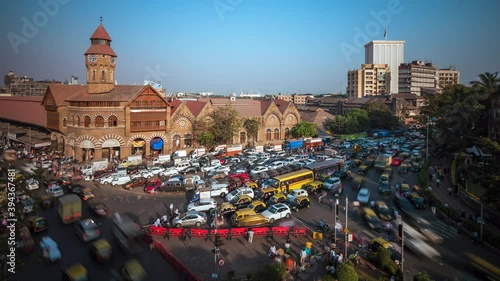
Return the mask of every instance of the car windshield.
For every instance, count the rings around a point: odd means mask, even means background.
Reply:
[[[277,212],[277,208],[273,207],[271,207],[267,210],[272,214],[275,214]]]
[[[366,196],[368,194],[368,190],[361,190],[359,193],[359,195]]]
[[[239,192],[239,190],[237,189],[235,190],[234,190],[230,193],[232,196],[236,196]]]
[[[275,179],[270,179],[265,182],[268,184],[270,184],[268,185],[274,188],[278,188],[279,186],[279,181]]]
[[[325,181],[325,183],[332,184],[334,184],[335,181],[333,179],[329,179]]]

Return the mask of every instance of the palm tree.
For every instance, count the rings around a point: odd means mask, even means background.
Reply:
[[[488,112],[488,136],[491,137],[492,120],[493,114],[495,107],[495,102],[500,96],[500,77],[498,77],[498,72],[493,73],[485,72],[478,76],[479,80],[470,82],[473,88],[475,88],[483,92],[485,94],[480,98],[485,102],[485,106],[487,106]]]

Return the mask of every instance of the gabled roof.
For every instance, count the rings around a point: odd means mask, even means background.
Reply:
[[[91,39],[103,39],[107,40],[112,41],[109,35],[106,30],[102,24],[101,22],[98,27],[97,27],[95,31],[90,38]]]
[[[181,106],[182,102],[183,101],[175,99],[170,102],[171,110],[171,115],[173,115],[180,106]]]
[[[49,84],[47,90],[46,94],[43,100],[47,99],[47,93],[50,93],[55,102],[57,106],[67,105],[66,99],[74,95],[82,94],[87,92],[87,86],[85,85],[78,85],[56,84]]]
[[[131,101],[134,97],[146,87],[151,86],[147,85],[116,85],[110,92],[99,94],[89,94],[88,91],[80,92],[71,96],[66,99],[66,101],[106,101],[127,102]]]
[[[195,117],[199,117],[198,116],[206,105],[207,104],[206,102],[194,101],[186,101],[186,106]]]
[[[282,114],[286,111],[286,109],[290,106],[291,102],[289,102],[282,100],[276,99],[272,101],[276,104],[276,105]]]
[[[322,125],[323,121],[327,119],[327,118],[332,119],[336,118],[331,114],[327,112],[320,108],[316,109],[318,110],[312,111],[306,110],[308,111],[299,110],[300,115],[302,120],[304,121],[311,122],[315,123],[319,125]]]

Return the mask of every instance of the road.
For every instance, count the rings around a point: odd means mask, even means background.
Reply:
[[[465,252],[472,252],[495,264],[498,263],[495,254],[484,248],[473,245],[468,237],[460,236],[455,228],[447,225],[432,215],[431,210],[414,211],[430,223],[430,228],[445,239],[441,245],[432,245],[440,253],[442,258],[437,261],[427,259],[418,254],[405,250],[404,255],[405,262],[404,266],[407,279],[421,271],[426,271],[436,280],[478,280],[484,280],[484,277],[473,272],[464,256]],[[171,203],[182,212],[186,207],[191,197],[191,194],[181,194],[161,193],[156,195],[144,194],[140,188],[130,191],[124,190],[120,187],[103,186],[93,183],[83,183],[92,188],[96,194],[97,200],[106,203],[111,210],[123,213],[127,213],[135,220],[142,224],[150,224],[157,218],[165,214],[168,207]],[[71,227],[64,227],[59,224],[55,210],[51,210],[46,216],[52,225],[48,232],[60,244],[62,249],[76,249],[70,251],[68,258],[63,261],[61,265],[51,266],[59,277],[59,268],[81,260],[86,264],[92,264],[86,251],[86,246],[78,241]],[[334,222],[333,213],[328,205],[323,203],[317,203],[317,195],[311,198],[311,208],[293,214],[292,218],[279,224],[306,225],[316,228],[320,219],[324,219],[330,224]],[[148,251],[139,255],[139,259],[151,276],[162,276],[166,274],[171,274],[169,268],[157,253],[153,253]],[[380,173],[371,168],[364,176],[365,186],[371,190],[371,201],[384,200],[390,207],[394,207],[391,199],[380,196],[378,192],[378,181]],[[371,238],[384,235],[369,230],[361,217],[357,216],[349,209],[348,227],[350,231],[356,234],[362,233]],[[346,195],[350,202],[355,201],[358,193],[351,189],[352,180],[348,179],[344,181],[344,193],[340,198],[341,207],[340,220],[345,227],[345,214],[343,209]],[[124,260],[122,256],[113,261],[111,267],[102,268],[96,267],[95,272],[107,278],[97,280],[110,280],[114,278]],[[392,183],[405,181],[411,185],[416,183],[416,174],[411,172],[405,175],[399,175],[395,167]],[[38,262],[33,262],[30,257],[31,263],[28,268],[36,268],[36,270],[30,270],[27,276],[37,276],[33,273],[46,268]],[[105,219],[101,221],[106,237],[110,234],[110,222]],[[206,247],[207,253],[211,247],[211,243],[204,243],[199,247]],[[329,193],[327,200],[334,197]],[[62,250],[65,257],[68,251]],[[176,243],[186,244],[186,241]]]

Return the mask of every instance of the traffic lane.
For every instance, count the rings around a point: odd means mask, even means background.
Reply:
[[[127,260],[133,257],[121,251],[117,243],[114,241],[112,231],[112,220],[108,218],[96,218],[91,216],[85,203],[83,205],[83,218],[93,218],[99,225],[101,232],[101,237],[106,239],[112,244],[113,250],[113,258],[108,264],[100,265],[91,258],[89,252],[89,246],[91,242],[85,243],[79,240],[74,229],[74,224],[64,225],[57,213],[56,206],[48,210],[42,210],[38,213],[47,219],[49,227],[46,233],[56,241],[62,254],[62,260],[54,264],[44,265],[38,251],[36,255],[24,256],[23,261],[25,270],[19,272],[15,275],[16,280],[38,280],[40,276],[44,276],[44,280],[58,280],[61,278],[62,270],[75,263],[80,263],[86,267],[91,280],[99,280],[108,281],[113,279],[118,280],[124,280],[121,276],[121,271],[124,264]],[[172,276],[172,280],[182,280],[177,272],[155,251],[151,252],[148,245],[143,245],[144,251],[135,256],[142,265],[149,276],[149,280],[157,280],[156,276]],[[34,236],[37,248],[38,250],[38,244],[43,234],[39,234]]]

